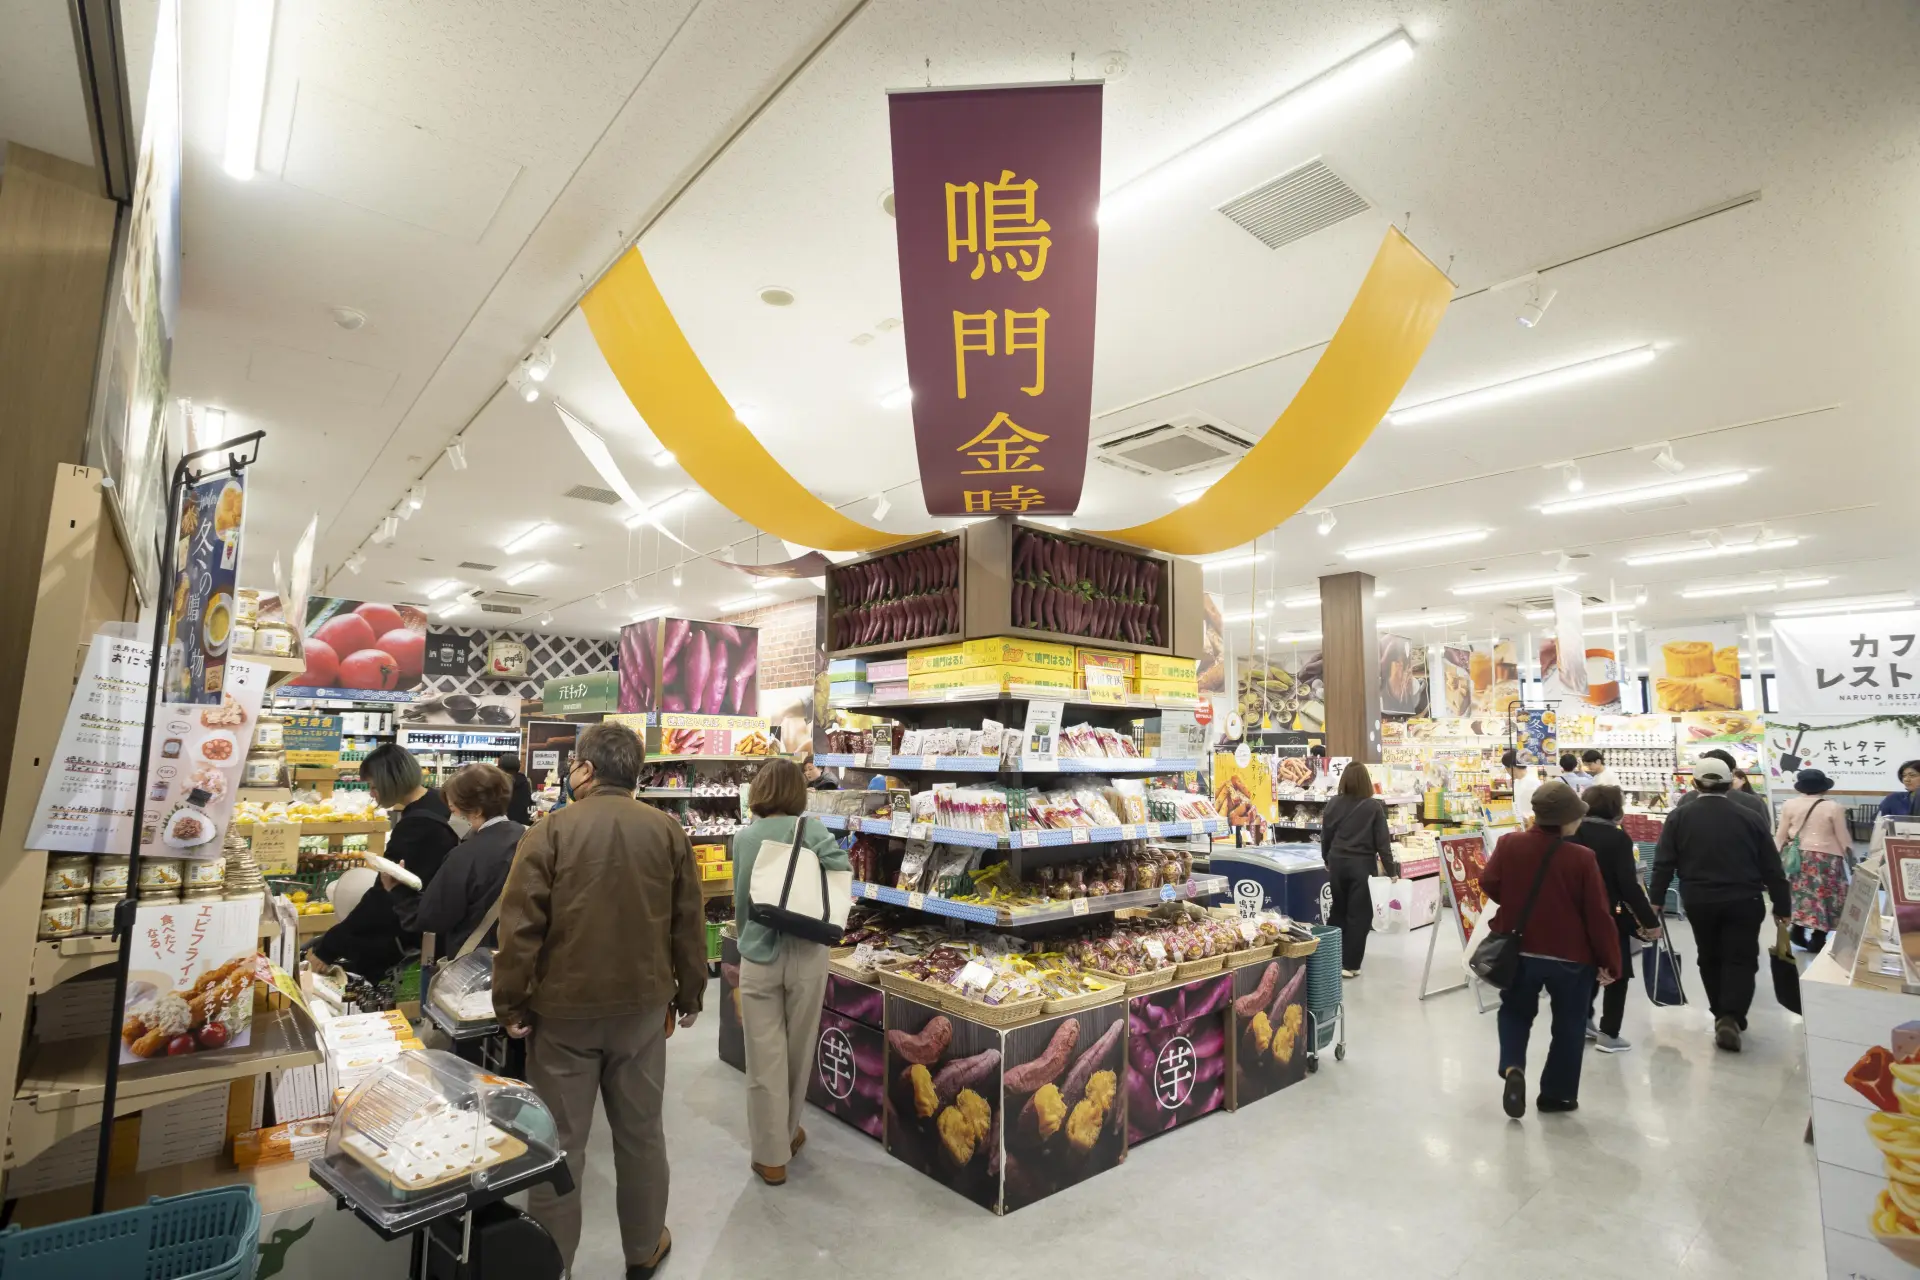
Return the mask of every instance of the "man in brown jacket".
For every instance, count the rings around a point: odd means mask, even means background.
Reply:
[[[664,1224],[669,1174],[662,1122],[666,1038],[700,1012],[707,979],[703,906],[690,842],[678,823],[632,796],[645,751],[633,732],[620,724],[596,724],[582,730],[568,773],[576,800],[530,828],[522,839],[504,890],[492,987],[496,1013],[512,1035],[530,1035],[529,1081],[553,1113],[577,1189],[562,1198],[543,1188],[532,1193],[528,1210],[550,1232],[571,1269],[582,1226],[579,1193],[596,1096],[604,1102],[615,1152],[618,1213],[628,1277],[651,1277],[672,1244]]]

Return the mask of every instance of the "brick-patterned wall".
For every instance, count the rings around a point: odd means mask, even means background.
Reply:
[[[810,597],[722,617],[717,620],[730,624],[759,628],[758,670],[757,679],[760,689],[776,689],[813,684],[817,670],[819,617],[824,602],[822,597]]]

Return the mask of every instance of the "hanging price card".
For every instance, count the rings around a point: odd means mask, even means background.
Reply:
[[[1071,900],[1070,912],[1074,916],[1084,916],[1088,914],[1089,908],[1088,899],[1081,897]]]

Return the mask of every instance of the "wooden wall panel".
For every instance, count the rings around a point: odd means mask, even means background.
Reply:
[[[1368,762],[1381,759],[1379,661],[1374,602],[1375,580],[1371,574],[1351,572],[1320,578],[1322,638],[1326,712],[1326,742],[1328,754]]]

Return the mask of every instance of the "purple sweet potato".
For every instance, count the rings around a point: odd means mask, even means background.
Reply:
[[[685,688],[689,710],[696,714],[706,712],[705,698],[712,666],[712,658],[709,639],[706,631],[702,629],[694,634],[691,641],[690,660]]]
[[[1308,970],[1306,965],[1302,964],[1288,981],[1268,1009],[1269,1025],[1280,1026],[1286,1006],[1298,998],[1303,987]]]
[[[691,623],[684,619],[668,619],[665,624],[664,637],[662,642],[661,661],[663,668],[675,661],[683,645],[687,642],[691,629]]]
[[[731,649],[716,635],[710,644],[711,670],[708,680],[704,708],[710,714],[719,714],[724,709],[722,705],[728,688],[727,679],[731,657]]]
[[[664,694],[661,704],[661,710],[669,712],[684,712],[688,709],[684,698],[679,692]]]
[[[1078,1017],[1068,1017],[1057,1026],[1046,1047],[1038,1057],[1008,1069],[1003,1077],[1003,1087],[1012,1093],[1032,1093],[1057,1078],[1066,1068],[1081,1033],[1081,1026]]]
[[[950,1105],[962,1089],[975,1088],[987,1080],[1000,1061],[1001,1053],[998,1048],[991,1048],[970,1057],[952,1060],[945,1064],[933,1078],[933,1085],[941,1105]]]
[[[754,681],[757,671],[757,646],[747,649],[738,669],[733,673],[726,707],[731,714],[754,714],[747,710],[750,700],[754,703],[757,711],[757,686]]]
[[[1082,1099],[1089,1081],[1118,1043],[1125,1029],[1126,1018],[1123,1014],[1115,1020],[1095,1043],[1080,1056],[1061,1087],[1062,1097],[1069,1110]]]

